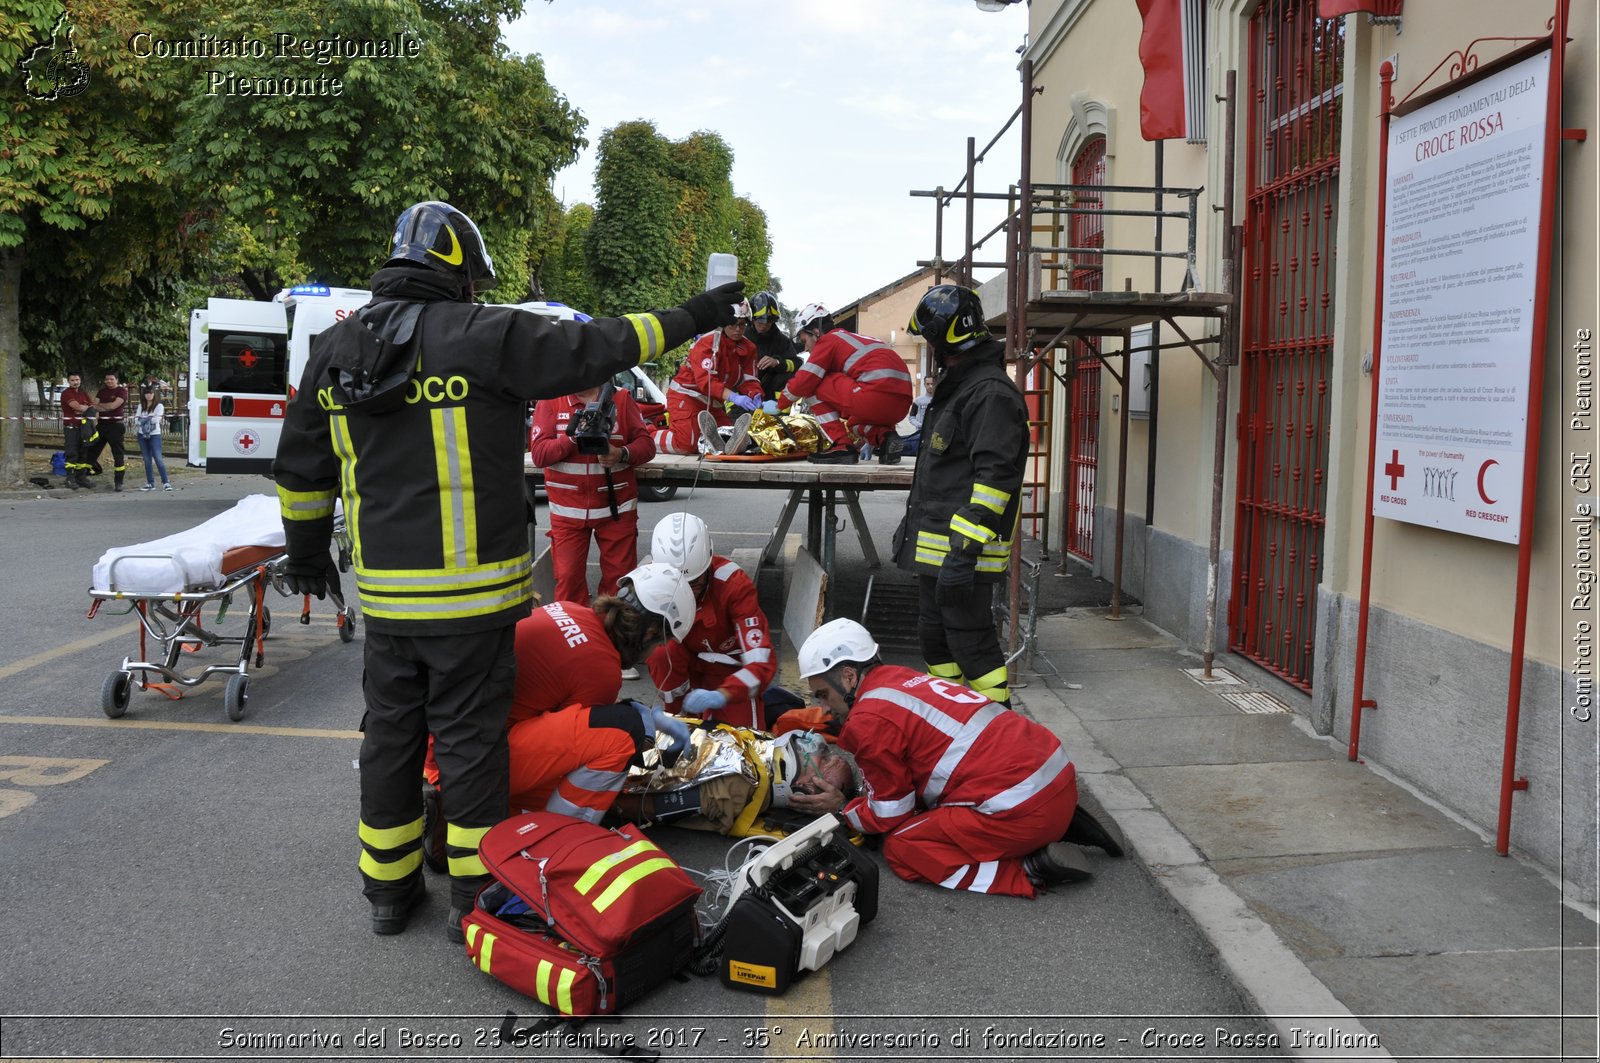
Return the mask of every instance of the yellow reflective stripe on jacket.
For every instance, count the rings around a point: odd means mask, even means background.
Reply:
[[[376,849],[385,850],[395,849],[422,837],[423,819],[419,817],[412,822],[391,828],[377,828],[370,826],[363,821],[358,823],[358,833],[361,840]]]
[[[280,512],[283,520],[313,520],[329,517],[334,514],[334,502],[337,491],[331,488],[323,491],[294,492],[278,484],[277,490],[280,504]]]
[[[365,613],[372,616],[396,619],[455,619],[495,613],[534,598],[530,557],[524,555],[514,561],[475,566],[465,570],[357,570],[357,583]]]
[[[950,527],[953,532],[958,533],[977,543],[987,543],[997,538],[999,534],[992,530],[967,519],[958,513],[950,517]]]
[[[340,461],[341,494],[343,499],[347,525],[352,531],[352,551],[354,564],[359,567],[362,562],[362,544],[358,532],[359,526],[360,498],[356,477],[356,452],[349,432],[347,420],[343,415],[331,415],[329,419],[331,443]]]
[[[621,873],[592,904],[597,912],[603,913],[625,893],[640,880],[658,871],[676,867],[676,863],[671,857],[661,856],[638,864]]]
[[[394,861],[386,862],[377,860],[371,853],[363,849],[358,863],[360,871],[369,877],[381,881],[390,882],[406,879],[421,868],[422,854],[419,848]]]
[[[660,851],[658,846],[646,839],[641,839],[617,852],[609,854],[593,863],[577,881],[574,888],[580,895],[587,895],[608,871],[624,861],[648,851]]]
[[[515,580],[531,571],[531,555],[525,554],[507,561],[484,563],[459,568],[451,567],[432,569],[371,569],[357,566],[355,570],[358,587],[375,594],[429,591],[464,591],[495,586]]]
[[[983,545],[975,566],[976,572],[992,573],[1003,572],[1008,568],[1010,560],[1011,545],[1010,541],[1003,540]]]
[[[1010,493],[979,483],[974,483],[970,498],[972,503],[981,505],[997,514],[1003,514],[1012,497]]]
[[[950,548],[949,535],[923,530],[919,530],[917,534],[917,546],[941,552],[948,552]]]
[[[447,565],[454,568],[465,568],[477,565],[476,504],[470,455],[466,411],[464,407],[441,407],[430,410],[439,494],[442,536],[442,554]]]
[[[665,340],[664,331],[658,318],[651,314],[628,314],[623,316],[633,327],[637,335],[640,351],[640,361],[651,360],[663,350]]]

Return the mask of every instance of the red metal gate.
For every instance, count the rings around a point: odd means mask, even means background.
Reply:
[[[1098,339],[1075,339],[1068,348],[1071,371],[1068,393],[1070,438],[1065,442],[1068,461],[1066,484],[1067,527],[1065,549],[1090,561],[1094,550],[1094,528],[1101,391],[1101,368]],[[1098,136],[1085,143],[1072,164],[1073,185],[1104,185],[1106,173],[1106,139]],[[1074,214],[1070,216],[1070,247],[1104,247],[1103,215],[1094,214]],[[1101,290],[1103,285],[1102,255],[1082,254],[1073,261],[1069,287],[1078,290]],[[1075,205],[1093,208],[1103,206],[1099,196],[1079,192]]]
[[[1264,0],[1251,19],[1249,138],[1236,532],[1229,646],[1305,690],[1311,687],[1316,594],[1322,560],[1329,428],[1329,394],[1344,46],[1343,19],[1317,19],[1314,0]]]

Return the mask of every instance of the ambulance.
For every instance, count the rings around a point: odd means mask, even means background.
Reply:
[[[208,473],[270,473],[289,398],[294,394],[309,358],[311,338],[371,301],[367,290],[307,284],[283,290],[271,302],[209,298],[206,308],[190,311],[190,466],[205,467]]]

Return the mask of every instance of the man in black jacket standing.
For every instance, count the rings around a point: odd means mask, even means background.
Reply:
[[[1010,706],[1007,672],[991,609],[992,587],[1006,576],[1020,508],[1020,489],[1027,458],[1028,413],[1021,393],[1005,373],[1003,344],[990,337],[977,293],[960,285],[939,285],[927,291],[914,310],[907,330],[924,338],[942,372],[922,422],[922,437],[904,522],[894,544],[897,566],[919,576],[919,635],[929,674],[965,685],[997,702]]]
[[[286,580],[294,592],[323,594],[336,496],[342,501],[366,626],[359,864],[376,934],[398,934],[423,898],[421,769],[430,731],[441,775],[451,893],[447,935],[462,940],[461,919],[487,875],[477,850],[484,833],[507,815],[509,761],[505,729],[515,675],[514,630],[533,600],[523,477],[526,402],[580,391],[727,321],[744,293],[737,282],[693,298],[679,308],[586,322],[554,321],[510,307],[477,305],[473,297],[496,284],[492,263],[474,222],[447,203],[429,200],[406,209],[398,218],[389,259],[372,279],[373,302],[317,337],[298,392],[288,409],[274,470],[287,539]]]

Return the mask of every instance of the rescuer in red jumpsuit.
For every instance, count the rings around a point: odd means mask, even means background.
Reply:
[[[802,398],[810,398],[810,412],[817,418],[829,442],[829,449],[810,457],[813,462],[851,464],[859,460],[844,421],[878,452],[881,464],[897,464],[904,449],[893,427],[905,417],[913,401],[912,379],[903,360],[891,347],[875,339],[834,327],[831,317],[822,305],[814,302],[797,313],[795,342],[808,356],[774,403],[780,413]]]
[[[654,742],[657,731],[669,734],[673,745],[687,744],[687,729],[659,710],[620,701],[622,667],[635,665],[664,640],[673,644],[687,633],[694,617],[694,599],[685,576],[666,564],[640,566],[620,579],[617,596],[598,596],[591,607],[558,601],[535,611],[518,623],[515,635],[517,677],[508,723],[510,809],[547,809],[597,822],[620,790],[630,760]],[[438,813],[438,772],[430,753],[424,772],[424,856],[428,867],[444,871],[444,824]]]
[[[845,720],[838,746],[855,756],[866,792],[849,800],[825,778],[796,779],[819,792],[792,794],[791,807],[810,813],[840,812],[855,830],[886,835],[882,852],[893,870],[905,880],[933,882],[946,888],[1033,898],[1042,885],[1087,880],[1093,872],[1079,844],[1098,846],[1114,857],[1123,853],[1121,836],[1080,805],[1074,767],[1053,732],[967,688],[911,669],[881,664],[877,643],[861,624],[842,618],[819,627],[802,646],[797,660],[813,697]]]
[[[712,553],[711,537],[704,522],[690,513],[673,513],[657,524],[652,539],[652,559],[674,565],[690,578],[697,608],[694,624],[680,642],[663,644],[648,660],[650,674],[669,711],[741,727],[765,730],[766,698],[771,693],[775,708],[799,705],[793,694],[771,686],[778,669],[766,618],[759,606],[755,585],[735,561]]]
[[[591,536],[598,545],[600,557],[599,594],[614,595],[619,579],[637,564],[638,506],[636,468],[655,457],[656,447],[636,403],[630,393],[618,389],[612,396],[611,430],[605,454],[580,454],[578,441],[569,432],[574,416],[599,399],[600,387],[536,403],[529,450],[534,464],[544,470],[556,599],[586,605],[590,599],[586,573]]]
[[[707,414],[716,425],[726,426],[732,423],[725,407],[730,404],[747,413],[760,408],[762,397],[761,386],[755,370],[756,346],[744,337],[751,313],[748,301],[735,305],[735,323],[700,337],[667,387],[668,428],[654,433],[655,448],[662,453],[697,455],[702,432],[700,414]],[[716,438],[707,441],[715,451],[722,448]]]

